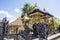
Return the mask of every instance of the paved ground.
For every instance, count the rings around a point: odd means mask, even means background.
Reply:
[[[60,36],[54,39],[51,40],[60,40]]]
[[[52,35],[47,38],[49,40],[53,40],[51,39],[55,40],[56,38],[56,40],[60,38],[60,33],[58,33],[53,35]]]
[[[60,37],[56,38],[51,40],[60,40]],[[13,39],[4,39],[7,40],[15,40]],[[39,40],[37,37],[36,39],[32,39],[35,40]],[[41,39],[44,40],[46,39]],[[21,40],[21,39],[20,38],[20,40]]]
[[[47,38],[49,40],[60,40],[60,33],[59,33],[52,35]],[[37,38],[35,39],[33,40],[40,40]],[[41,39],[44,40],[46,39]]]
[[[60,33],[59,33],[52,35],[47,38],[49,40],[60,40]],[[19,40],[24,40],[21,36],[17,36],[19,37]],[[9,39],[5,38],[5,40],[15,40],[13,38]],[[35,38],[37,39],[32,39],[35,40],[39,40],[39,38]],[[41,38],[40,38],[40,40],[46,40]],[[57,36],[57,37],[56,38],[56,36]]]
[[[58,39],[54,39],[56,40],[60,40],[60,38],[56,38]]]

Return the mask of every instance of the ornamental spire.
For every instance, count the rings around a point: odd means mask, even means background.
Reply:
[[[45,8],[42,10],[45,12],[47,12]]]
[[[45,7],[43,10],[44,11],[46,11]]]
[[[38,8],[37,2],[34,7],[34,8]]]

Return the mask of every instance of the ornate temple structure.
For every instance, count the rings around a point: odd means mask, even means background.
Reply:
[[[17,19],[9,24],[9,34],[17,34],[15,33],[19,31],[17,30],[24,30],[22,20],[21,18],[17,18]]]
[[[46,23],[52,26],[49,27],[51,27],[51,31],[54,31],[55,30],[54,25],[53,17],[55,17],[49,13],[49,11],[48,13],[44,7],[43,11],[39,9],[37,5],[35,5],[35,8],[29,12],[25,14],[23,18],[18,18],[14,21],[9,24],[9,30],[10,28],[9,32],[10,34],[13,33],[11,34],[16,33],[16,30],[18,30],[17,34],[19,31],[20,30],[24,30],[24,25],[28,25],[29,26],[30,24],[30,28],[32,24],[33,25],[35,23]]]
[[[0,21],[0,34],[4,31],[6,32],[4,33],[8,32],[8,22],[6,17],[1,20]],[[4,29],[4,30],[3,31],[3,29]]]
[[[6,17],[1,20],[0,21],[0,40],[3,40],[4,37],[6,37],[4,36],[8,34],[8,22]]]

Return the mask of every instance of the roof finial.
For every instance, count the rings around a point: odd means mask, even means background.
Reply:
[[[44,7],[43,11],[46,12],[46,9]]]
[[[38,8],[37,3],[35,3],[35,8]]]
[[[46,11],[45,7],[43,10],[44,11]]]

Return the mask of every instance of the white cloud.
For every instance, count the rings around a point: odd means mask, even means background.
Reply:
[[[6,11],[2,10],[0,10],[0,14],[2,14],[6,16],[8,18],[13,18],[13,16]]]
[[[9,22],[10,23],[14,21],[15,20],[17,19],[6,11],[2,10],[0,10],[0,14],[2,14],[6,16],[8,18]]]
[[[22,13],[21,12],[20,9],[16,8],[13,10],[17,13],[20,13],[18,12]],[[15,18],[11,18],[9,22],[10,23],[14,21],[15,20],[17,19]]]
[[[21,10],[17,8],[13,10],[16,12],[19,13],[20,11]]]

